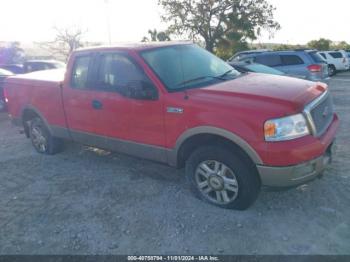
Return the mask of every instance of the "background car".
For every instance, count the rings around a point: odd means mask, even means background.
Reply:
[[[45,70],[54,69],[65,68],[66,65],[63,63],[59,61],[53,60],[27,60],[23,65],[24,72],[28,73],[31,72]]]
[[[15,74],[21,74],[33,72],[38,71],[53,69],[65,68],[66,67],[65,63],[59,61],[53,60],[28,60],[22,64],[12,64],[0,65],[0,68],[4,69],[11,72]]]
[[[327,63],[317,52],[317,50],[296,50],[292,51],[271,51],[255,53],[242,56],[239,55],[239,53],[234,56],[235,58],[229,62],[237,61],[241,61],[243,62],[248,61],[252,63],[257,63],[272,67],[283,72],[287,74],[306,79],[313,81],[318,81],[327,82],[329,79],[328,67]]]
[[[350,67],[348,55],[344,50],[339,50],[337,51],[325,51],[317,52],[327,61],[329,68],[329,72],[330,76],[331,76],[335,75],[337,71],[340,71],[349,70]]]
[[[262,53],[270,51],[272,51],[273,50],[265,49],[260,49],[256,50],[251,50],[239,52],[237,53],[228,60],[229,62],[232,61],[236,61],[234,60],[238,61],[242,59],[246,56],[251,55]]]
[[[13,73],[9,71],[2,69],[0,69],[0,112],[4,111],[6,107],[5,99],[4,98],[3,87],[4,79],[8,77],[9,76],[13,75]]]
[[[283,72],[278,70],[271,67],[266,66],[261,64],[254,63],[238,62],[229,62],[229,63],[233,68],[241,73],[253,72],[258,73],[270,74],[277,75],[287,75]]]
[[[350,63],[350,50],[346,50],[347,56],[349,60]]]
[[[23,74],[24,72],[23,65],[19,64],[2,64],[4,65],[0,65],[0,69],[3,69],[8,71],[14,74]]]

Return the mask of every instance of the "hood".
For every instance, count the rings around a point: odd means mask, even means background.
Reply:
[[[198,95],[210,95],[211,99],[232,97],[259,102],[284,105],[296,111],[301,110],[309,103],[317,97],[327,89],[327,85],[322,83],[307,81],[300,79],[284,76],[270,75],[264,74],[250,73],[241,76],[233,80],[220,83],[203,88],[193,89],[189,91],[189,94]],[[227,99],[223,99],[222,101],[227,101]]]

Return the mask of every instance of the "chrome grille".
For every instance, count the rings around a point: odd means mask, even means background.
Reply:
[[[329,93],[330,92],[326,92],[323,94],[307,106],[304,112],[305,112],[306,115],[310,124],[313,134],[313,135],[317,136],[321,136],[327,129],[331,123],[334,117],[334,111],[333,102],[331,96]]]

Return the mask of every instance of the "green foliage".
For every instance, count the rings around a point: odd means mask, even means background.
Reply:
[[[248,39],[253,40],[257,39],[263,29],[268,30],[271,34],[281,26],[275,21],[273,15],[275,8],[264,0],[159,0],[159,3],[163,8],[165,12],[161,19],[170,25],[169,32],[179,35],[187,34],[193,40],[204,41],[206,49],[212,52],[217,50],[217,52],[232,53],[237,45],[241,43],[245,43]]]
[[[346,43],[348,42],[342,41],[338,43],[332,43],[331,48],[332,46],[332,49],[346,50],[350,50],[350,44]]]
[[[281,45],[277,45],[273,47],[273,50],[278,51],[289,50],[293,50],[305,48],[305,46],[299,45],[295,45],[283,44],[279,44]]]
[[[318,39],[320,40],[313,40],[308,43],[307,46],[312,49],[323,50],[330,50],[332,42],[331,40],[323,38]]]
[[[349,50],[350,48],[350,44],[349,44],[345,41],[337,42],[337,43],[332,41],[328,39],[321,38],[318,40],[313,40],[311,41],[307,44],[309,48],[321,50],[321,51],[334,50],[338,49],[339,50]]]
[[[215,48],[215,55],[216,55],[224,60],[228,60],[230,58],[236,53],[241,51],[245,51],[250,49],[247,42],[243,41],[238,41],[235,43],[230,45],[230,47],[223,46],[219,45]]]
[[[153,42],[158,41],[170,41],[171,39],[168,32],[166,31],[160,31],[159,33],[156,29],[150,30],[152,29],[148,30],[149,37],[146,37],[148,36],[143,37],[142,42],[146,42],[153,41]]]

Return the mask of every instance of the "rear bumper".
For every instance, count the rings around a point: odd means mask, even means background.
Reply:
[[[332,78],[329,77],[325,78],[319,81],[326,84],[329,85],[331,79]]]
[[[308,79],[311,81],[317,82],[321,82],[327,84],[329,84],[331,78],[329,76],[325,77],[323,75],[321,76],[315,75],[311,75]]]
[[[299,185],[314,179],[322,173],[332,161],[332,151],[334,147],[334,141],[326,151],[324,155],[315,159],[308,161],[298,165],[283,167],[257,166],[258,171],[263,185],[273,187],[290,187]]]

